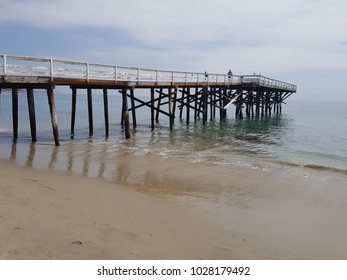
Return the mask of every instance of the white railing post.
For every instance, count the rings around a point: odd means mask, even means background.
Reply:
[[[174,72],[172,70],[172,77],[171,78],[173,84],[174,81]]]
[[[158,85],[159,75],[158,70],[156,70],[156,82]]]
[[[118,67],[117,66],[113,67],[116,68],[113,70],[115,70],[114,74],[115,82],[117,82],[118,72]]]
[[[189,73],[185,72],[185,84],[187,85],[188,74]]]
[[[4,76],[8,75],[7,74],[7,59],[5,53],[3,56],[3,62]]]
[[[88,82],[89,80],[89,63],[86,63],[86,78]]]
[[[54,59],[50,59],[50,75],[52,80],[54,75],[54,71],[53,68],[54,70],[53,60]]]
[[[140,79],[140,68],[137,68],[137,80],[139,83]]]

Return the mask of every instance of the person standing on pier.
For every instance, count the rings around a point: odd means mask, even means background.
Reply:
[[[230,83],[233,73],[230,68],[228,72],[228,77]]]

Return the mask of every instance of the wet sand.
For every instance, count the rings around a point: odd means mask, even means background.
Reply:
[[[347,212],[347,176],[325,173],[317,177],[296,176],[238,167],[187,162],[160,158],[153,155],[138,155],[125,153],[117,160],[121,162],[113,179],[109,179],[73,174],[67,171],[38,170],[30,166],[19,166],[10,160],[0,160],[0,259],[347,259],[347,224],[345,220]]]

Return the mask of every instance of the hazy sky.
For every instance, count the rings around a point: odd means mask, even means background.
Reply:
[[[255,73],[293,83],[298,85],[297,99],[324,99],[347,100],[347,90],[345,86],[347,75],[347,0],[209,0],[32,0],[0,0],[0,53],[70,59],[118,65],[173,70],[226,73],[230,67],[235,74],[250,74]]]

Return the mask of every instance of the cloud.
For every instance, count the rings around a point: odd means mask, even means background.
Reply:
[[[343,0],[294,0],[290,1],[280,0],[245,0],[241,1],[219,0],[210,1],[202,0],[129,0],[125,1],[119,0],[0,0],[1,9],[0,24],[28,25],[37,28],[54,30],[59,29],[84,28],[106,28],[109,32],[109,39],[105,40],[105,45],[95,43],[90,46],[86,44],[84,53],[101,60],[113,58],[126,64],[136,61],[140,64],[151,65],[155,61],[166,67],[182,67],[202,69],[207,68],[216,71],[232,67],[244,72],[277,71],[297,69],[329,68],[347,68],[347,46],[343,42],[347,42],[347,35],[344,29],[347,24],[345,13],[347,9],[347,2]],[[112,34],[119,32],[124,35],[116,37]],[[126,45],[130,40],[132,45]]]

